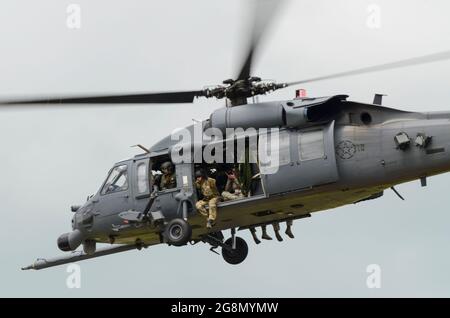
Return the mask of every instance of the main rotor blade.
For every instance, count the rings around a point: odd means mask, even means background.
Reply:
[[[192,103],[195,97],[204,96],[204,91],[186,91],[184,92],[167,92],[140,94],[115,95],[95,96],[84,96],[62,97],[57,97],[43,98],[41,97],[26,99],[0,100],[0,105],[12,105],[23,104],[27,105],[32,104],[136,104],[165,103]]]
[[[450,51],[446,51],[439,53],[423,56],[385,64],[369,67],[359,69],[351,71],[343,72],[330,75],[313,78],[294,82],[288,83],[288,86],[296,85],[314,82],[332,79],[364,74],[383,71],[413,66],[426,64],[450,59]]]
[[[251,74],[251,71],[254,58],[254,54],[265,31],[268,27],[276,14],[276,12],[286,0],[254,0],[253,3],[253,24],[250,33],[249,47],[245,56],[245,59],[239,73],[237,80],[244,80],[249,78]]]

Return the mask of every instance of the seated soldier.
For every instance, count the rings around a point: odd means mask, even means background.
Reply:
[[[225,189],[222,193],[222,197],[227,201],[232,200],[236,200],[244,197],[243,193],[242,192],[241,185],[238,179],[237,174],[234,168],[228,170],[226,174],[228,179],[226,184]]]
[[[196,203],[196,207],[200,214],[207,217],[207,228],[211,228],[215,225],[215,221],[217,217],[217,203],[219,200],[220,196],[216,186],[216,180],[208,177],[205,172],[201,171],[196,171],[195,175],[196,181],[195,180],[196,186],[203,198]],[[205,207],[207,205],[210,207],[208,212]]]
[[[173,164],[169,161],[165,162],[161,165],[162,176],[160,177],[159,184],[159,191],[176,188],[176,177]]]

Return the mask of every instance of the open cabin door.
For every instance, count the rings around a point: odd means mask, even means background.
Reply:
[[[271,156],[278,156],[279,160],[273,164],[268,164],[260,163],[262,178],[266,192],[270,195],[307,189],[321,185],[336,182],[338,179],[338,175],[334,147],[334,121],[326,125],[299,130],[281,130],[278,135],[279,139],[279,145],[278,149],[273,149]],[[271,136],[264,137],[260,135],[260,147],[265,147],[264,151],[271,152]]]
[[[225,202],[230,203],[235,202],[252,197],[266,197],[262,184],[260,171],[257,156],[258,134],[256,129],[250,129],[246,131],[242,130],[235,131],[224,139],[219,138],[209,142],[196,151],[195,158],[201,158],[202,162],[196,162],[194,165],[194,171],[203,171],[211,178],[216,179],[216,187],[221,194]],[[239,194],[236,198],[232,198],[228,192],[232,190],[234,195],[235,189],[231,190],[226,190],[229,174],[234,175],[237,180],[239,190]],[[228,193],[226,198],[223,194],[224,192]]]

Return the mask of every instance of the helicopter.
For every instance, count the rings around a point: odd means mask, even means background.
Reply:
[[[252,74],[255,53],[266,30],[282,1],[255,1],[254,18],[248,49],[236,78],[223,81],[220,85],[199,90],[99,96],[38,97],[0,100],[1,107],[78,104],[169,104],[192,103],[198,98],[212,98],[226,100],[225,107],[215,110],[208,118],[183,130],[195,138],[185,144],[169,135],[150,148],[138,144],[143,153],[113,165],[97,193],[89,197],[84,204],[72,206],[72,231],[58,236],[57,245],[66,255],[46,259],[40,258],[22,270],[36,270],[132,250],[141,250],[160,243],[179,247],[200,243],[208,244],[213,252],[220,247],[222,256],[227,263],[234,265],[242,263],[248,255],[248,243],[236,234],[240,231],[250,231],[255,243],[260,244],[257,229],[262,229],[263,239],[272,239],[267,233],[267,226],[272,226],[277,240],[282,241],[280,224],[286,223],[286,236],[293,238],[291,227],[294,221],[310,217],[313,213],[380,198],[389,188],[402,198],[394,186],[418,179],[424,187],[429,177],[450,171],[450,112],[410,112],[383,106],[383,94],[376,94],[372,103],[349,101],[347,94],[324,97],[306,97],[299,93],[291,100],[258,103],[257,97],[279,90],[319,81],[431,63],[450,59],[450,51],[304,80],[289,82],[266,81]],[[197,172],[202,171],[219,184],[219,177],[230,168],[237,170],[242,183],[246,185],[245,195],[237,199],[220,201],[217,205],[217,223],[211,228],[205,226],[204,218],[195,206],[202,197],[196,187]],[[172,163],[176,186],[164,190],[157,185],[160,172],[166,162]],[[232,149],[233,161],[206,160],[200,155],[213,148],[215,155],[224,155]],[[261,147],[276,155],[275,166],[260,159]],[[212,131],[226,135],[223,139],[203,138],[205,133]],[[240,157],[233,149],[241,140],[244,146]],[[256,160],[250,160],[254,151],[250,140],[256,140]],[[227,133],[229,129],[248,132],[235,134],[230,138]],[[263,142],[277,140],[276,147]],[[198,130],[202,136],[197,143],[195,135]],[[224,231],[230,231],[230,237],[225,239]],[[96,248],[98,244],[110,244],[106,247]]]

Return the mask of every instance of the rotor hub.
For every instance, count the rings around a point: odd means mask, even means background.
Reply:
[[[204,96],[208,98],[215,98],[220,99],[227,98],[231,100],[233,105],[236,104],[232,101],[237,101],[242,102],[242,100],[246,100],[248,98],[259,95],[263,95],[288,86],[288,84],[279,84],[273,81],[264,81],[257,77],[251,77],[244,80],[234,80],[230,79],[223,81],[223,85],[219,85],[212,88],[208,88],[204,90]]]

